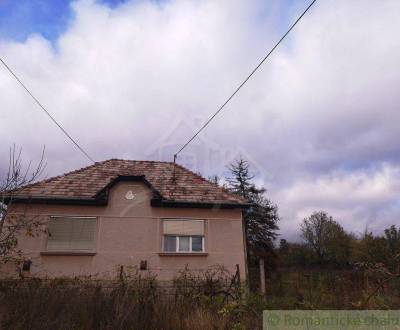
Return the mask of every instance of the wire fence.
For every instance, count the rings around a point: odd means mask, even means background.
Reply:
[[[0,280],[0,287],[5,286],[19,288],[39,287],[46,288],[50,286],[61,292],[65,292],[74,289],[80,291],[89,292],[97,290],[101,290],[111,292],[117,290],[129,290],[139,293],[146,294],[150,291],[161,298],[165,296],[174,297],[179,300],[182,297],[204,295],[213,298],[219,296],[224,301],[240,299],[242,291],[242,286],[239,265],[236,266],[235,272],[230,271],[224,267],[216,265],[207,269],[190,269],[186,267],[182,269],[170,269],[177,272],[173,279],[161,280],[157,279],[157,276],[148,271],[144,272],[134,268],[125,267],[121,265],[118,270],[98,273],[94,276],[79,276],[71,278],[27,277],[17,278],[5,278]],[[159,268],[161,271],[166,269]]]

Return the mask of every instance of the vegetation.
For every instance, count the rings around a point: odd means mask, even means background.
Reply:
[[[258,299],[248,300],[243,299],[241,290],[234,278],[221,268],[217,267],[198,274],[184,268],[172,284],[159,282],[150,274],[142,275],[137,271],[132,271],[115,281],[97,282],[92,279],[60,279],[46,280],[32,279],[0,281],[1,329],[144,329],[163,329],[167,330],[194,329],[254,329],[261,328],[261,305],[257,304]]]
[[[229,190],[249,200],[254,206],[244,212],[249,267],[250,287],[254,293],[259,290],[260,276],[258,258],[264,258],[266,262],[267,280],[267,294],[264,301],[266,307],[274,309],[321,308],[333,309],[376,308],[399,308],[400,302],[400,230],[394,225],[384,230],[382,235],[376,235],[367,231],[360,237],[348,232],[331,216],[327,212],[321,211],[314,212],[303,220],[299,228],[300,242],[291,242],[281,239],[279,245],[275,244],[279,219],[277,206],[265,197],[266,189],[257,187],[253,184],[248,162],[240,159],[229,166],[231,176],[226,179]],[[218,178],[213,181],[219,183]]]
[[[279,228],[277,224],[279,220],[278,207],[265,197],[266,189],[257,187],[252,181],[253,177],[250,173],[249,165],[247,161],[243,159],[239,159],[228,167],[230,171],[230,175],[227,179],[227,188],[232,192],[248,200],[251,205],[248,209],[244,210],[243,215],[245,229],[248,257],[248,262],[252,265],[256,264],[260,257],[266,257],[271,263],[274,258],[274,242],[278,235],[277,231]]]
[[[400,232],[394,225],[384,230],[383,235],[375,235],[371,232],[366,232],[360,237],[345,232],[343,228],[331,217],[324,212],[317,212],[312,214],[309,218],[304,219],[300,227],[301,231],[302,242],[290,243],[283,239],[281,239],[279,246],[276,250],[279,260],[279,267],[306,268],[353,269],[362,265],[382,265],[392,271],[398,271],[398,260],[400,253],[399,237],[395,236]]]
[[[22,164],[21,150],[17,150],[14,145],[10,151],[8,171],[5,173],[4,177],[0,177],[0,263],[4,263],[12,261],[17,262],[22,261],[23,257],[22,251],[18,250],[18,237],[24,234],[30,236],[36,235],[40,232],[40,228],[43,223],[38,216],[32,215],[28,215],[28,206],[16,213],[8,214],[13,205],[15,198],[15,191],[20,188],[36,181],[41,175],[45,167],[44,162],[44,148],[41,159],[35,168],[32,168],[30,163],[25,169]]]
[[[316,261],[320,264],[329,264],[342,265],[347,263],[350,253],[350,237],[345,232],[341,225],[325,212],[319,211],[321,212],[315,212],[309,217],[305,219],[301,225],[301,236],[305,242],[305,243],[312,251],[316,258]]]
[[[270,309],[331,309],[335,310],[362,309],[400,309],[400,279],[385,275],[378,269],[371,269],[371,271],[362,268],[346,269],[306,268],[279,268],[269,274],[267,285],[268,290],[266,300],[266,307]],[[391,281],[384,281],[389,278]]]
[[[275,269],[269,273],[269,283],[280,283],[271,287],[270,300],[274,296],[284,297],[288,308],[295,308],[299,306],[311,308],[348,309],[357,308],[373,308],[396,309],[400,307],[400,230],[393,225],[388,228],[380,235],[375,235],[370,232],[366,232],[360,237],[345,232],[338,222],[325,212],[316,212],[304,219],[300,227],[302,242],[290,243],[282,239],[276,251],[278,261]]]

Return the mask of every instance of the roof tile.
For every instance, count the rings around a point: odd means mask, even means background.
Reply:
[[[235,195],[212,183],[191,171],[177,164],[175,166],[175,173],[176,181],[173,180],[174,164],[170,162],[142,161],[111,159],[102,162],[98,162],[93,165],[58,176],[23,187],[16,194],[16,196],[50,198],[55,197],[94,198],[97,193],[119,176],[140,176],[144,175],[146,179],[161,195],[164,199],[169,200],[191,202],[224,203],[247,203],[247,201],[236,195]]]

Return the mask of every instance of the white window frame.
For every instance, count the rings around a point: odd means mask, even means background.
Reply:
[[[98,225],[99,227],[98,221],[98,217],[94,216],[80,216],[76,215],[72,216],[66,215],[55,215],[49,217],[49,222],[47,228],[47,232],[45,244],[44,249],[44,253],[55,254],[59,253],[59,252],[63,253],[64,252],[69,254],[69,253],[73,254],[75,253],[79,254],[80,252],[84,253],[88,252],[93,253],[91,252],[95,253],[97,249],[97,245]],[[56,219],[59,218],[80,219],[93,219],[95,222],[94,234],[93,243],[93,249],[72,250],[72,249],[53,250],[49,250],[48,247],[49,234],[48,229],[49,224],[52,219]]]
[[[203,236],[199,235],[190,236],[178,235],[164,235],[163,233],[163,252],[168,253],[201,253],[205,252],[204,238],[204,234]],[[165,251],[164,248],[164,240],[167,236],[171,237],[175,237],[176,241],[176,247],[175,251]],[[200,251],[192,251],[192,238],[195,237],[201,237],[202,239],[202,250]],[[189,251],[180,251],[179,248],[179,239],[185,237],[189,237]]]
[[[205,245],[206,225],[206,221],[203,219],[178,218],[163,218],[161,222],[162,240],[162,252],[165,253],[178,253],[176,254],[183,253],[181,254],[189,253],[193,254],[200,253],[205,253]],[[172,220],[180,221],[178,220],[187,221],[201,221],[203,224],[204,235],[193,235],[192,236],[186,235],[182,235],[164,234],[163,228],[164,222],[165,221],[171,221]],[[177,238],[176,239],[176,246],[175,251],[166,251],[164,241],[166,236],[173,237]],[[189,237],[189,251],[179,251],[179,241],[180,237]],[[202,250],[200,251],[192,251],[192,238],[195,237],[201,237],[202,239]]]

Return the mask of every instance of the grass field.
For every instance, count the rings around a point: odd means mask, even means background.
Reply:
[[[173,330],[188,329],[261,329],[263,309],[400,309],[400,279],[395,279],[382,286],[382,278],[358,271],[342,270],[305,269],[303,270],[281,269],[268,274],[267,283],[267,296],[263,297],[253,292],[248,292],[246,285],[232,281],[233,278],[222,271],[216,271],[199,275],[184,271],[170,285],[160,284],[154,277],[135,274],[113,281],[102,282],[89,279],[40,279],[6,280],[0,281],[0,312],[2,329],[169,329]]]

